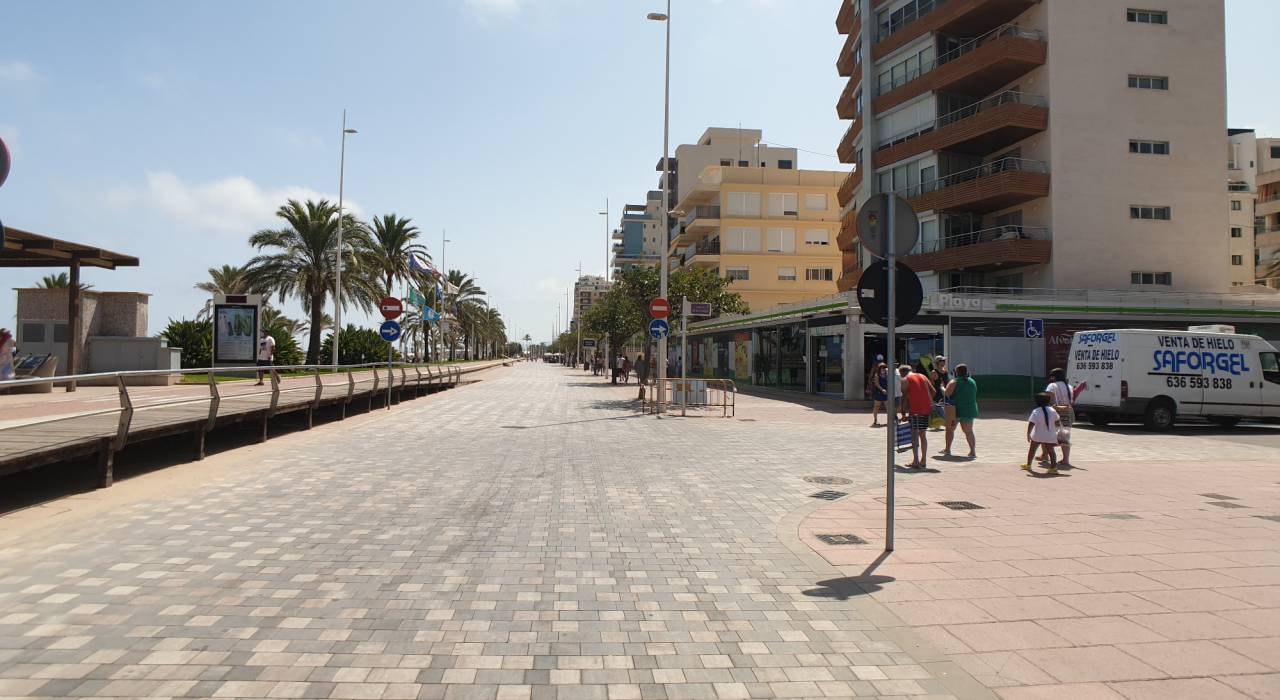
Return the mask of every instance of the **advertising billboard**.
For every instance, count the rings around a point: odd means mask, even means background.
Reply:
[[[215,364],[226,363],[246,366],[255,364],[256,358],[259,306],[250,304],[214,304],[214,317],[213,360]]]

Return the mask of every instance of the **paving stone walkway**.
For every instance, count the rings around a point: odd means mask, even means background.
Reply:
[[[526,363],[477,384],[386,412],[323,427],[181,467],[205,474],[201,487],[141,498],[90,518],[51,519],[45,526],[7,537],[0,518],[0,697],[455,698],[646,698],[991,697],[952,662],[877,620],[877,608],[793,536],[800,517],[819,504],[814,492],[870,486],[880,477],[879,445],[841,420],[807,423],[703,418],[680,420],[638,416],[630,400],[634,388],[611,389],[586,373]],[[806,482],[802,477],[837,475],[850,483],[836,486]]]

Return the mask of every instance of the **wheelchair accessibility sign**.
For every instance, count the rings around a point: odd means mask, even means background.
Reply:
[[[1024,335],[1026,339],[1040,339],[1044,338],[1044,323],[1043,319],[1025,319],[1024,324]]]

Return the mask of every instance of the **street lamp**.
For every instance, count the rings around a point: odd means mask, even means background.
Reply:
[[[610,273],[610,265],[612,244],[609,221],[609,201],[606,196],[606,210],[597,213],[604,217],[606,236],[606,266],[605,273],[606,283],[609,279]]]
[[[660,297],[666,299],[668,292],[668,267],[669,263],[667,250],[669,246],[669,169],[669,96],[670,72],[671,0],[667,0],[667,13],[652,12],[647,15],[648,20],[665,22],[664,98],[662,178],[662,199],[661,210],[663,217],[661,222],[662,250],[660,261]],[[664,385],[667,367],[667,340],[665,336],[658,341],[656,407],[655,414],[660,417],[664,395]]]
[[[344,108],[342,122],[340,156],[340,175],[335,272],[335,306],[332,354],[333,367],[336,371],[339,364],[339,347],[341,327],[342,295],[341,277],[343,258],[343,204],[345,161],[345,141],[348,134],[357,134],[357,129],[346,127],[346,111]]]

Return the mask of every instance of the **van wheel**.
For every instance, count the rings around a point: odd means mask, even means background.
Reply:
[[[1235,427],[1239,423],[1241,419],[1238,417],[1211,416],[1207,419],[1213,424],[1220,427],[1229,428]]]
[[[1088,417],[1090,423],[1097,427],[1106,427],[1110,425],[1112,421],[1111,416],[1104,414],[1090,414]]]
[[[1151,400],[1147,407],[1144,419],[1144,424],[1147,429],[1157,431],[1166,431],[1174,425],[1176,414],[1176,409],[1173,401],[1167,398],[1163,397]]]

